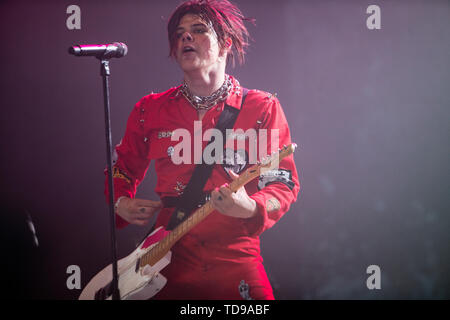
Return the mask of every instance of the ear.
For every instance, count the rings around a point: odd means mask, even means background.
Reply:
[[[231,51],[232,47],[232,43],[233,43],[231,38],[226,38],[224,46],[222,49],[222,54],[227,54]]]
[[[227,38],[225,42],[225,49],[228,55],[229,51],[230,53],[232,49],[232,46],[233,42],[231,38]]]
[[[227,38],[225,42],[225,47],[226,45],[227,50],[231,50],[232,44],[232,40],[231,38]]]

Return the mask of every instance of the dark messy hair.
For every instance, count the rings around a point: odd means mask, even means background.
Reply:
[[[244,21],[250,21],[254,23],[256,19],[244,17],[242,13],[238,7],[226,0],[190,0],[179,5],[172,14],[167,25],[170,50],[170,57],[175,55],[177,40],[177,36],[176,32],[180,21],[185,14],[193,14],[198,16],[212,27],[217,35],[220,48],[225,48],[226,39],[231,38],[233,47],[241,64],[244,62],[245,49],[249,46],[248,40],[250,36],[248,31],[244,24]],[[234,53],[232,49],[229,54],[234,66]]]

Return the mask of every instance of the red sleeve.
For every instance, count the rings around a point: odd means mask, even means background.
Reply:
[[[144,177],[148,168],[150,161],[147,157],[149,142],[144,133],[145,110],[145,98],[143,98],[134,107],[128,119],[125,134],[122,140],[115,148],[113,159],[113,173],[114,195],[114,203],[120,196],[134,197],[136,193],[136,189]],[[116,227],[123,228],[129,223],[116,214]],[[106,200],[109,201],[109,189],[108,184],[107,169],[105,169],[105,192]]]
[[[297,172],[293,157],[293,154],[280,161],[278,168],[270,171],[260,176],[258,184],[259,191],[249,196],[255,200],[258,207],[258,212],[256,216],[246,220],[247,227],[251,236],[258,236],[263,232],[272,227],[289,209],[291,204],[296,201],[300,186]],[[271,129],[278,129],[279,141],[276,149],[292,144],[288,124],[285,115],[277,98],[271,97],[265,116],[260,129],[267,129],[267,154],[270,155],[271,147],[271,135],[275,133]]]

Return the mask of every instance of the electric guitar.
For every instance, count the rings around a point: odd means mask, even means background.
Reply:
[[[149,299],[158,293],[168,281],[160,272],[163,268],[169,264],[171,260],[171,248],[176,242],[210,214],[214,210],[210,201],[208,201],[170,232],[165,230],[162,226],[158,228],[145,238],[139,246],[128,256],[118,261],[118,284],[121,300],[129,299],[136,300],[140,300]],[[229,188],[234,192],[246,184],[266,171],[276,168],[281,160],[294,152],[297,144],[290,144],[289,146],[285,146],[257,163],[248,169],[235,180],[231,182]],[[82,292],[79,298],[81,300],[108,300],[112,299],[112,265],[110,264],[91,279]]]

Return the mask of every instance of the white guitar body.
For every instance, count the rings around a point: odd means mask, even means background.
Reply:
[[[153,248],[167,233],[167,232],[162,226],[153,232],[128,256],[118,261],[118,283],[121,300],[145,300],[151,298],[163,288],[167,281],[159,272],[171,262],[171,250],[160,260],[152,266],[147,264],[145,267],[139,267],[139,260],[142,256]],[[111,286],[112,280],[112,265],[109,265],[93,277],[83,290],[78,300],[112,300]]]

